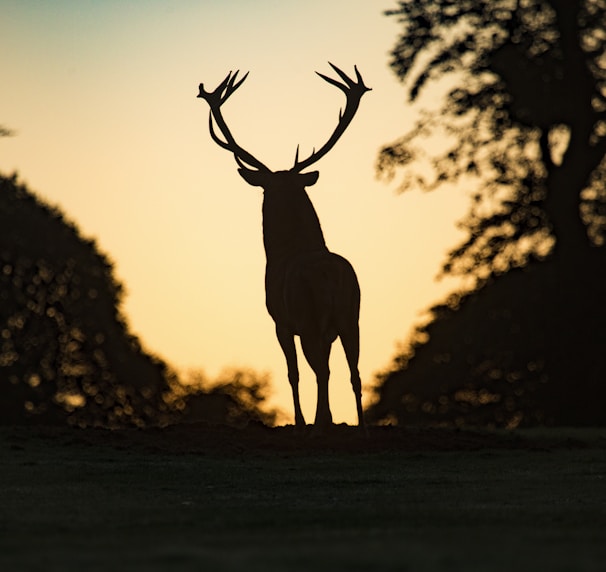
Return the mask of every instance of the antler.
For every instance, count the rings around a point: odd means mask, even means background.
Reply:
[[[372,89],[365,86],[362,78],[356,66],[354,66],[357,82],[348,77],[344,72],[329,62],[329,64],[345,83],[342,83],[334,79],[317,72],[315,73],[326,81],[342,90],[345,94],[347,99],[346,106],[344,111],[340,110],[338,125],[326,144],[317,151],[314,150],[308,158],[300,162],[298,160],[299,149],[297,148],[295,163],[291,171],[299,172],[313,164],[326,154],[335,144],[345,131],[352,120],[358,108],[360,100],[364,93]]]
[[[248,76],[248,72],[238,81],[236,81],[239,71],[234,74],[230,71],[228,75],[215,90],[211,92],[207,92],[201,82],[199,85],[199,93],[197,97],[205,99],[210,107],[209,120],[209,128],[212,139],[221,147],[233,153],[235,159],[239,166],[244,168],[248,165],[257,169],[266,171],[270,170],[265,165],[251,154],[237,144],[222,116],[221,107],[227,100],[240,86]],[[222,134],[226,141],[221,140],[217,135],[213,126],[213,117]]]

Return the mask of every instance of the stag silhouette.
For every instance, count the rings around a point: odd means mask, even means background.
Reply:
[[[305,357],[315,374],[317,382],[317,405],[314,425],[322,430],[332,425],[328,388],[329,376],[329,357],[332,344],[338,336],[343,346],[350,371],[351,383],[355,397],[359,426],[364,429],[361,380],[358,369],[359,351],[359,315],[360,291],[356,275],[349,261],[327,249],[317,214],[305,189],[318,181],[319,172],[301,173],[331,150],[356,114],[362,95],[369,90],[356,67],[356,82],[334,65],[330,64],[344,83],[316,72],[324,80],[342,90],[346,96],[346,107],[339,115],[338,125],[326,143],[300,162],[298,146],[293,168],[274,172],[236,143],[222,115],[221,106],[241,85],[249,74],[237,80],[238,72],[229,74],[214,91],[208,93],[200,83],[198,97],[206,100],[210,108],[209,127],[211,137],[218,145],[232,153],[239,167],[238,171],[248,184],[263,188],[263,234],[266,257],[266,306],[275,323],[277,337],[285,356],[293,396],[296,427],[306,426],[299,399],[299,375],[295,342],[295,336],[299,336]],[[223,140],[215,132],[214,123],[219,127]]]

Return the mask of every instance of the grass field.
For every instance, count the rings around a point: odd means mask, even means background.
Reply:
[[[606,570],[606,431],[595,430],[473,435],[468,433],[408,431],[394,439],[386,430],[370,436],[371,445],[343,446],[344,440],[360,439],[346,428],[338,439],[324,441],[273,430],[264,431],[261,438],[253,439],[243,430],[224,433],[193,426],[169,431],[117,432],[23,428],[0,430],[0,570],[80,571],[165,570],[323,571],[328,570],[561,571]]]

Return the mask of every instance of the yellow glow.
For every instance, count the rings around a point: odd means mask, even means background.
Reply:
[[[374,179],[374,161],[380,146],[400,136],[415,118],[406,106],[404,91],[388,68],[388,53],[398,34],[398,24],[382,15],[392,4],[365,0],[252,1],[88,2],[61,0],[38,2],[15,0],[3,3],[0,33],[2,40],[3,88],[0,92],[0,123],[17,131],[17,137],[0,139],[0,169],[5,172],[18,171],[30,187],[51,203],[59,205],[116,263],[117,276],[127,287],[125,310],[131,325],[147,347],[179,369],[200,368],[212,377],[228,366],[242,366],[272,373],[276,403],[290,413],[292,406],[283,358],[264,306],[264,257],[261,232],[261,194],[241,181],[231,156],[212,142],[207,129],[207,105],[196,97],[199,81],[212,88],[231,70],[251,71],[249,78],[223,110],[238,141],[274,169],[291,167],[297,143],[304,155],[324,142],[335,125],[344,95],[315,76],[314,71],[329,73],[328,59],[350,74],[356,63],[372,91],[363,98],[357,117],[335,149],[317,164],[321,179],[309,192],[318,212],[329,248],[347,257],[355,267],[362,289],[360,370],[364,384],[372,383],[374,373],[387,366],[397,346],[423,310],[449,287],[433,280],[446,251],[458,238],[453,222],[466,210],[463,198],[455,193],[396,196],[393,188]],[[331,404],[335,422],[354,422],[355,408],[343,353],[335,344],[331,366]],[[313,421],[316,382],[301,355],[301,394],[307,421]]]

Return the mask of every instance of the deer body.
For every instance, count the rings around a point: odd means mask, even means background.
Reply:
[[[265,284],[267,309],[275,323],[277,337],[286,358],[289,381],[292,389],[296,425],[305,425],[299,398],[299,375],[295,341],[295,336],[299,336],[304,354],[316,377],[318,390],[315,425],[322,429],[332,424],[328,392],[330,349],[337,336],[341,339],[350,371],[350,378],[355,397],[359,426],[364,427],[361,393],[361,382],[358,369],[359,349],[359,315],[360,291],[356,275],[350,263],[342,257],[328,251],[317,214],[305,189],[317,182],[319,172],[300,173],[303,169],[317,160],[333,146],[355,114],[361,96],[367,89],[356,69],[359,83],[355,83],[333,66],[346,84],[321,76],[344,91],[348,97],[348,104],[340,119],[339,125],[326,145],[302,162],[298,163],[298,150],[294,168],[289,170],[273,172],[247,152],[237,145],[220,113],[220,106],[244,80],[236,83],[236,75],[228,77],[214,92],[206,92],[201,83],[199,96],[207,100],[211,108],[210,134],[218,144],[232,152],[240,167],[239,172],[249,185],[263,188],[263,237],[266,256]],[[212,118],[216,122],[226,140],[219,139],[213,131]]]
[[[314,184],[318,178],[317,172],[305,174],[286,172],[268,174],[240,169],[240,173],[249,184],[263,187],[263,235],[267,262],[265,280],[267,308],[276,325],[276,333],[286,358],[289,378],[293,393],[296,424],[305,424],[300,405],[298,388],[299,376],[294,337],[299,335],[305,356],[316,376],[318,391],[315,425],[323,428],[333,423],[328,398],[329,362],[331,344],[340,336],[351,372],[351,381],[361,409],[361,384],[357,365],[359,352],[359,334],[358,327],[360,292],[355,272],[347,260],[329,251],[326,245],[318,217],[304,186]]]

